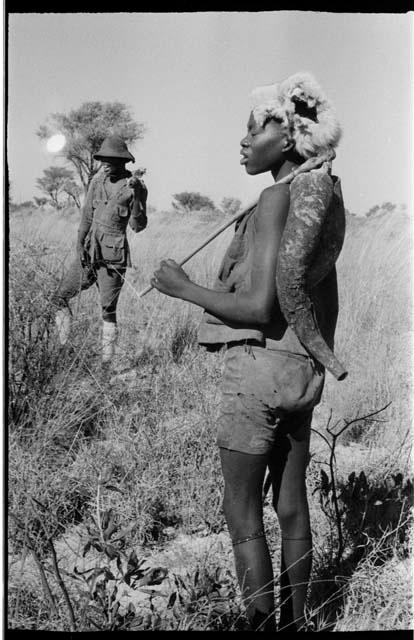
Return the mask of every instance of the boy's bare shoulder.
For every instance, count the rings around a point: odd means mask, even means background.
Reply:
[[[265,188],[261,193],[258,202],[258,212],[260,216],[272,215],[273,217],[277,214],[283,215],[288,210],[290,201],[290,189],[289,184],[275,184]]]

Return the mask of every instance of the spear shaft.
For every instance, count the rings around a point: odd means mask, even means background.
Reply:
[[[239,212],[212,233],[202,244],[197,247],[183,259],[178,263],[181,267],[226,229],[242,217],[258,203],[257,198],[252,201]],[[290,183],[295,177],[301,173],[306,172],[319,167],[325,163],[330,163],[335,156],[335,152],[333,151],[324,155],[310,158],[296,169],[286,176],[277,181],[275,184]],[[152,285],[149,285],[137,294],[141,298],[154,288]]]

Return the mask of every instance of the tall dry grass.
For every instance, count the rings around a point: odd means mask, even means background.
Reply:
[[[91,591],[98,599],[98,590],[117,601],[113,584],[104,571],[94,591],[82,589],[73,569],[90,558],[90,566],[101,567],[108,559],[104,552],[82,554],[92,528],[110,519],[123,535],[114,545],[121,555],[134,549],[150,562],[158,563],[164,550],[175,549],[180,534],[191,540],[214,540],[225,528],[221,507],[221,477],[215,437],[219,383],[223,353],[206,354],[196,346],[196,331],[202,310],[153,291],[143,298],[138,297],[162,257],[172,257],[178,261],[223,221],[217,214],[152,212],[147,230],[129,237],[133,263],[119,301],[119,356],[121,375],[112,380],[101,368],[99,354],[100,313],[96,288],[83,292],[72,304],[74,323],[69,344],[60,348],[55,333],[50,298],[74,249],[78,217],[53,212],[13,214],[10,231],[9,354],[9,552],[10,556],[9,623],[11,627],[69,630],[73,624],[52,565],[50,539],[55,546],[81,631],[98,627],[117,629],[239,629],[244,623],[231,562],[230,547],[212,551],[202,577],[193,558],[180,580],[170,581],[164,599],[150,610],[150,618],[116,610],[101,602],[99,616],[91,623]],[[330,414],[333,422],[365,415],[391,402],[376,422],[360,421],[346,431],[336,449],[338,490],[347,549],[339,565],[335,561],[339,534],[330,508],[321,509],[321,469],[326,469],[329,451],[325,441],[314,432],[308,478],[315,550],[309,617],[316,629],[355,629],[355,619],[362,614],[367,572],[403,561],[411,554],[407,544],[412,497],[409,483],[411,442],[410,367],[411,350],[410,225],[405,213],[394,213],[389,217],[379,214],[370,220],[349,220],[347,238],[338,266],[341,308],[337,334],[337,352],[349,369],[349,378],[340,384],[328,377],[322,403],[315,413],[314,427],[324,435]],[[231,228],[187,264],[186,270],[198,283],[210,286],[232,232]],[[371,606],[369,627],[398,624],[383,612],[395,609],[395,600]],[[279,540],[276,518],[268,505],[264,508],[270,542],[277,561]],[[409,614],[406,603],[400,605],[398,629],[407,624]],[[41,579],[40,562],[56,603],[54,610]],[[219,566],[230,567],[225,577],[213,577]],[[171,559],[170,575],[180,570]]]
[[[349,217],[346,239],[343,250],[338,261],[338,275],[340,299],[340,312],[337,331],[336,349],[349,370],[349,377],[339,385],[329,378],[325,391],[325,405],[334,407],[340,416],[352,417],[357,413],[391,402],[391,406],[387,412],[387,426],[378,432],[378,424],[368,431],[376,445],[381,444],[389,451],[395,448],[396,443],[401,441],[412,423],[412,373],[413,369],[412,280],[412,226],[408,214],[401,212],[393,212],[363,219]]]

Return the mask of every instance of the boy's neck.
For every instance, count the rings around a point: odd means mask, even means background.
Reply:
[[[297,169],[300,165],[299,163],[287,160],[283,164],[278,170],[272,170],[272,175],[275,181],[276,182],[289,175],[293,170]]]

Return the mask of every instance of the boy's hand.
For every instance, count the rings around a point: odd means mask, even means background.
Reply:
[[[154,274],[151,280],[151,285],[161,292],[172,297],[176,297],[181,298],[190,279],[182,268],[172,259],[161,260],[160,267]]]

